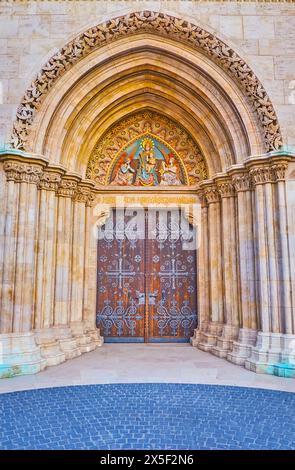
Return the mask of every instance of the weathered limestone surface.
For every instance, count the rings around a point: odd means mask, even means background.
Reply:
[[[83,185],[79,185],[80,178],[70,174],[63,178],[64,170],[56,167],[49,167],[44,159],[1,152],[1,189],[3,197],[2,203],[1,222],[1,330],[0,338],[1,351],[0,377],[5,377],[38,372],[47,366],[55,365],[101,346],[103,341],[93,323],[83,317],[84,259],[84,243],[86,216],[86,206],[91,198],[89,188],[86,193]],[[80,250],[78,239],[82,244]]]
[[[99,190],[92,181],[85,180],[90,156],[111,127],[137,110],[151,109],[155,113],[164,113],[180,123],[198,144],[208,168],[205,181],[194,188],[202,203],[202,238],[198,259],[198,286],[199,326],[191,341],[192,345],[259,373],[294,375],[295,310],[295,171],[294,164],[295,126],[295,4],[284,2],[222,2],[161,0],[135,2],[131,0],[99,1],[32,1],[0,1],[0,149],[0,282],[0,327],[1,353],[0,376],[10,376],[36,372],[102,346],[103,340],[95,326],[97,242],[93,232],[93,205]],[[22,120],[31,125],[30,141],[37,154],[9,149],[13,124],[16,120],[22,130]],[[151,32],[133,36],[127,28],[136,27],[142,20],[128,14],[145,10],[164,13],[160,20],[150,14],[150,21],[162,32],[156,38]],[[70,52],[43,69],[37,89],[30,85],[45,63],[75,37],[88,30],[82,46],[77,43],[74,56]],[[114,21],[103,34],[118,38],[91,52],[97,34],[88,29],[120,16],[119,32]],[[205,38],[202,51],[192,48],[188,23],[197,25],[213,34],[212,39]],[[34,119],[31,123],[30,107],[43,92],[46,88],[44,101],[35,106]],[[97,166],[111,164],[106,155],[98,155]],[[57,68],[68,70],[55,81]],[[276,152],[268,152],[272,146],[283,146]],[[245,61],[242,66],[235,53]],[[249,66],[258,77],[253,79]],[[227,45],[222,46],[215,36]]]
[[[176,0],[151,1],[145,0],[138,2],[132,0],[100,1],[77,0],[72,2],[45,0],[41,2],[30,1],[26,2],[14,1],[0,2],[0,71],[3,99],[0,127],[0,131],[2,145],[10,140],[10,136],[13,116],[24,92],[24,83],[28,85],[52,53],[89,26],[96,25],[110,18],[135,11],[144,10],[163,11],[201,25],[229,42],[252,67],[259,78],[263,79],[265,88],[276,105],[276,109],[287,145],[295,145],[295,133],[292,121],[294,114],[294,105],[290,101],[294,90],[295,60],[294,27],[294,4],[283,2],[216,2]],[[278,96],[279,89],[284,91]]]

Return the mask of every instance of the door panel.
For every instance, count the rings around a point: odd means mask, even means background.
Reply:
[[[149,265],[147,272],[147,289],[149,301],[149,341],[154,342],[166,341],[171,342],[188,341],[196,325],[196,253],[192,229],[178,210],[166,212],[156,214],[156,236],[152,239],[147,239],[147,257]]]
[[[98,244],[98,282],[97,325],[107,342],[118,341],[143,342],[181,342],[189,340],[197,323],[196,308],[196,250],[193,242],[195,234],[179,210],[166,211],[150,210],[137,214],[135,232],[132,214],[128,216],[122,211],[115,210],[103,229]]]
[[[144,341],[145,291],[144,293],[145,278],[144,239],[139,239],[133,235],[132,230],[128,231],[128,224],[132,218],[125,215],[123,211],[114,211],[100,232],[101,238],[98,242],[98,290],[97,313],[97,325],[107,341]],[[144,228],[144,218],[142,223]]]

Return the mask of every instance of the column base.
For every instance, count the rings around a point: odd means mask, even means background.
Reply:
[[[46,361],[46,366],[52,366],[57,365],[65,361],[66,359],[65,353],[61,350],[59,341],[55,337],[55,331],[51,328],[43,328],[45,329],[35,330],[35,338],[36,344],[40,346],[41,355]]]
[[[216,322],[210,322],[207,332],[202,332],[201,335],[200,341],[197,346],[200,349],[206,352],[211,352],[213,347],[216,346],[217,340],[217,338],[221,335],[223,327],[223,324]]]
[[[247,369],[257,373],[265,373],[282,377],[295,378],[295,335],[276,333],[267,333],[259,332],[258,334],[257,345],[253,348],[252,353],[245,363]]]
[[[54,326],[53,329],[55,332],[55,337],[59,342],[60,348],[61,350],[65,355],[66,360],[71,359],[72,359],[81,355],[81,352],[77,345],[76,341],[72,336],[71,331],[69,327],[64,325],[59,325],[61,326]]]
[[[237,338],[239,329],[239,327],[231,325],[224,325],[223,329],[222,334],[221,336],[217,338],[216,346],[212,347],[211,353],[216,356],[222,358],[226,358],[228,353],[228,352],[232,350],[233,341]]]
[[[194,334],[190,339],[190,343],[193,347],[197,347],[200,342],[201,342],[202,336],[203,333],[207,333],[209,328],[209,322],[202,322],[202,324],[196,329],[194,329]]]
[[[273,364],[280,363],[282,356],[282,349],[283,335],[279,333],[272,333],[258,332],[257,341],[256,346],[252,348],[252,352],[250,357],[245,361],[245,368],[249,370],[253,371],[257,373],[268,373],[273,374]]]
[[[89,322],[84,321],[84,332],[90,337],[91,341],[94,341],[96,345],[96,347],[101,347],[104,343],[104,339],[100,334],[100,329],[96,328],[96,326]]]
[[[75,340],[78,347],[81,353],[89,352],[94,350],[97,346],[96,342],[93,338],[90,333],[85,326],[86,325],[82,322],[71,322],[70,325],[72,335]]]
[[[256,342],[257,334],[257,330],[246,328],[241,328],[239,331],[238,341],[233,341],[232,345],[232,349],[226,356],[227,360],[237,365],[244,366],[246,359],[250,357],[253,348]]]
[[[46,360],[41,355],[40,348],[35,344],[34,332],[28,333],[20,333],[0,334],[0,357],[1,361],[0,366],[0,378],[10,378],[19,375],[33,374],[42,371],[46,366]]]

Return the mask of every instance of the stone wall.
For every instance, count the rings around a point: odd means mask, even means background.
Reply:
[[[135,35],[136,23],[129,22],[126,32],[121,18],[120,40],[112,41],[113,22],[104,32],[111,40],[95,50],[85,47],[87,53],[79,60],[67,53],[64,68],[67,72],[58,77],[42,102],[36,104],[36,122],[31,139],[37,143],[26,152],[19,149],[0,149],[0,294],[1,306],[0,327],[3,358],[0,375],[37,372],[47,365],[53,365],[97,347],[103,342],[94,326],[95,316],[96,246],[91,235],[91,208],[100,189],[84,177],[92,144],[120,118],[141,107],[168,110],[173,118],[182,124],[205,152],[209,178],[189,191],[196,191],[202,202],[203,243],[199,262],[203,280],[199,286],[199,327],[192,340],[192,344],[257,372],[278,373],[277,369],[294,376],[295,301],[294,248],[294,152],[290,151],[295,142],[294,124],[295,92],[292,69],[295,77],[295,5],[288,2],[139,1],[0,1],[1,63],[3,67],[1,78],[2,93],[1,118],[2,147],[8,145],[17,107],[26,89],[46,61],[69,41],[91,26],[124,14],[145,9],[164,12],[175,18],[158,36],[146,33]],[[229,47],[206,35],[205,45],[194,49],[185,43],[186,24],[179,25],[175,17],[189,19],[222,39]],[[265,147],[265,134],[258,124],[272,123],[276,112],[280,120],[285,148],[266,154],[271,147]],[[33,87],[25,100],[33,99],[39,88]],[[264,102],[263,85],[273,102]],[[139,73],[133,81],[132,66],[135,62]],[[246,68],[248,88],[241,85]],[[254,79],[248,63],[261,81]],[[60,69],[60,57],[52,66]],[[278,132],[269,126],[268,136]],[[244,64],[229,48],[246,60]],[[223,59],[229,67],[219,67]],[[173,41],[173,29],[178,37]],[[41,78],[38,85],[46,86]],[[46,73],[53,73],[49,65]]]
[[[77,0],[73,1],[63,0],[58,1],[44,0],[9,0],[0,2],[0,74],[2,97],[0,124],[0,146],[9,143],[12,124],[16,110],[24,92],[43,64],[54,52],[79,33],[91,26],[102,22],[106,19],[127,13],[146,9],[164,12],[187,19],[200,25],[214,33],[226,42],[244,58],[261,80],[276,108],[286,145],[295,146],[295,129],[294,125],[295,101],[295,4],[290,2],[257,2],[253,1],[223,2],[188,0],[159,0],[155,1],[117,0]]]

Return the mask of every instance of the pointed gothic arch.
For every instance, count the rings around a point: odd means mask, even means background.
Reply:
[[[12,135],[12,144],[14,148],[26,149],[29,134],[37,111],[48,92],[54,86],[56,81],[81,59],[89,55],[96,49],[124,37],[129,37],[143,33],[152,34],[160,37],[172,39],[192,47],[211,59],[227,73],[238,85],[242,92],[246,94],[259,121],[266,151],[278,150],[282,144],[282,138],[278,121],[273,105],[262,84],[247,63],[232,49],[220,39],[196,25],[164,13],[148,11],[141,11],[114,18],[88,30],[78,36],[63,47],[44,65],[27,90],[18,108]]]

